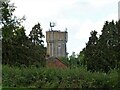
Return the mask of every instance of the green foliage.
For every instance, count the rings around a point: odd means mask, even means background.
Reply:
[[[68,57],[59,57],[59,58],[65,65],[70,66],[70,62]]]
[[[99,71],[110,72],[108,71],[115,68],[119,68],[120,61],[119,57],[120,59],[120,51],[119,53],[120,49],[119,47],[120,43],[120,21],[119,21],[115,23],[113,22],[115,21],[110,22],[106,21],[104,27],[103,25],[102,33],[99,37],[98,39],[96,30],[91,32],[91,37],[90,37],[88,42],[82,52],[82,55],[78,55],[81,56],[78,58],[82,57],[83,54],[84,56],[83,61],[81,62],[85,63],[82,65],[86,65],[88,70],[95,71]]]
[[[98,39],[96,35],[97,35],[97,32],[96,31],[92,31],[91,33],[91,37],[89,39],[88,43],[86,45],[85,52],[84,50],[85,58],[84,59],[86,60],[86,64],[89,71],[90,70],[95,71],[96,69],[96,65],[95,67],[96,64],[95,63],[97,62],[96,58],[96,54],[97,50],[96,49],[97,41]],[[94,62],[93,63],[93,61],[94,61]]]
[[[79,56],[75,55],[75,52],[73,52],[71,56],[67,57],[59,57],[60,60],[66,65],[71,68],[79,67],[83,64],[82,63],[81,61],[83,60],[80,60]],[[82,59],[82,58],[81,57],[81,59]]]
[[[42,43],[41,42],[43,42],[42,39],[43,36],[41,28],[39,23],[33,27],[33,31],[38,31],[33,34],[37,33],[38,38],[34,38],[38,40],[39,38],[40,44],[36,44],[36,45],[32,43],[28,37],[27,37],[25,33],[25,29],[21,24],[24,19],[19,19],[15,16],[13,16],[13,11],[14,13],[15,8],[14,4],[9,4],[9,2],[3,2],[2,5],[2,7],[0,8],[2,12],[2,18],[0,20],[2,26],[1,31],[2,29],[2,37],[3,35],[2,42],[2,60],[3,58],[2,63],[4,64],[8,64],[12,66],[13,65],[19,66],[24,65],[26,66],[33,65],[33,64],[37,66],[44,66],[45,64],[46,49]]]
[[[70,57],[69,55],[69,62],[70,68],[77,67],[81,66],[81,64],[80,60],[76,54],[75,53],[74,51]]]
[[[77,58],[79,59],[80,63],[80,65],[85,66],[86,64],[86,62],[84,58],[85,58],[84,54],[84,50],[82,51],[81,51]]]
[[[31,67],[27,68],[21,67],[23,68],[15,67],[10,67],[6,65],[4,65],[3,68],[3,78],[2,80],[3,84],[3,88],[11,87],[22,88],[20,87],[27,88],[81,88],[85,89],[90,88],[102,88],[117,89],[118,85],[118,73],[117,69],[112,70],[108,73],[107,74],[102,72],[95,72],[93,73],[86,70],[88,69],[84,67],[74,68],[59,69],[59,70],[55,68],[41,68]]]
[[[29,38],[34,44],[35,45],[42,45],[42,42],[44,42],[42,39],[44,36],[42,32],[41,25],[39,23],[35,25],[30,32],[29,36],[31,37]]]

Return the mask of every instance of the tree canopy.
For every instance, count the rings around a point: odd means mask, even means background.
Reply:
[[[35,36],[35,39],[33,37],[32,39],[36,40],[41,42],[39,43],[41,44],[33,44],[33,41],[32,43],[31,38],[32,36],[29,38],[25,33],[26,30],[25,30],[24,26],[21,25],[22,21],[24,21],[24,18],[20,19],[15,16],[13,16],[13,12],[15,11],[15,7],[14,4],[9,4],[9,2],[3,2],[2,5],[2,7],[0,8],[2,12],[2,17],[0,21],[2,26],[1,31],[2,29],[2,37],[3,35],[2,42],[2,57],[2,62],[3,64],[16,65],[20,66],[22,65],[29,66],[34,64],[35,65],[44,66],[45,59],[46,53],[46,47],[41,43],[42,41],[43,43],[42,38],[44,35],[42,33],[42,29],[40,28],[40,24],[35,25],[32,29],[32,31],[36,31],[35,32],[33,35],[36,35],[37,33],[37,39]]]
[[[119,68],[120,61],[119,57],[120,59],[120,21],[116,22],[116,23],[113,21],[110,22],[106,21],[104,25],[102,30],[102,34],[101,34],[98,39],[97,35],[96,37],[97,33],[96,31],[92,31],[91,33],[91,37],[90,37],[88,42],[82,52],[84,53],[84,62],[86,62],[85,65],[87,65],[87,69],[93,71],[103,71],[107,72],[112,69],[117,68]]]

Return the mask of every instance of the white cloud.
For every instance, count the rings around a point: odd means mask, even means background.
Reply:
[[[15,14],[20,17],[24,15],[28,18],[27,19],[24,24],[25,24],[27,31],[28,34],[29,32],[33,26],[34,25],[38,22],[40,22],[45,34],[45,31],[49,29],[49,22],[52,21],[57,23],[57,25],[54,29],[66,30],[65,29],[67,26],[68,30],[68,45],[67,43],[68,48],[68,52],[71,54],[72,51],[79,53],[80,50],[85,47],[85,43],[88,41],[90,34],[91,30],[97,30],[100,34],[100,32],[105,21],[107,20],[111,21],[112,19],[117,20],[117,4],[118,0],[13,0],[11,1],[16,3],[15,4],[17,7]]]

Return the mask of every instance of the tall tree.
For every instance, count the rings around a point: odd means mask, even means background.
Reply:
[[[87,44],[86,43],[86,47],[84,51],[84,57],[87,67],[88,70],[90,70],[94,71],[96,68],[96,63],[97,65],[96,61],[97,63],[96,59],[96,55],[97,49],[96,50],[97,46],[96,48],[98,37],[97,36],[97,32],[96,31],[92,31],[91,34],[91,35]]]
[[[43,45],[44,41],[42,39],[44,36],[42,32],[42,29],[40,24],[39,23],[35,25],[30,32],[29,37],[30,35],[30,39],[34,44],[35,45]]]
[[[29,66],[34,64],[35,65],[39,64],[40,66],[44,66],[45,64],[46,49],[42,43],[43,42],[41,38],[45,35],[42,34],[42,28],[41,30],[40,25],[39,23],[33,27],[33,31],[31,35],[33,35],[32,39],[35,44],[34,46],[33,44],[26,35],[25,33],[25,29],[21,24],[21,23],[23,19],[17,19],[17,17],[13,16],[12,12],[13,13],[15,9],[15,6],[12,4],[7,3],[9,2],[3,2],[1,10],[2,12],[2,17],[0,21],[1,23],[2,21],[2,28],[1,28],[3,36],[2,40],[3,48],[2,46],[3,53],[2,51],[3,58],[1,59],[3,59],[2,63],[4,64],[15,65],[20,66],[24,64],[24,65]],[[39,44],[37,43],[40,42]]]
[[[25,30],[23,26],[21,26],[21,20],[23,19],[17,19],[17,17],[13,16],[13,11],[14,13],[15,8],[14,4],[9,4],[9,2],[3,2],[2,5],[1,9],[2,13],[2,17],[0,21],[2,26],[1,31],[2,29],[2,37],[3,35],[2,42],[2,47],[3,45],[2,49],[3,53],[2,51],[3,58],[1,59],[3,59],[2,63],[4,64],[8,64],[13,65],[17,63],[22,62],[22,60],[24,61],[24,59],[21,59],[20,56],[23,56],[18,54],[23,54],[18,51],[26,50],[22,48],[24,47],[22,46],[24,46],[26,41],[24,41],[28,39],[27,38],[25,34]]]
[[[44,34],[43,36],[41,25],[39,23],[35,25],[34,26],[30,32],[29,36],[29,40],[33,43],[32,48],[32,49],[34,53],[33,55],[32,55],[34,59],[33,60],[34,63],[38,63],[39,62],[43,67],[45,64],[46,51],[46,47],[44,47],[44,41],[41,39],[44,38]]]
[[[117,55],[117,60],[116,64],[117,62],[117,67],[119,67],[120,69],[120,19],[117,23],[116,21],[117,32],[118,31],[117,37],[118,39],[118,43],[115,49],[115,50],[117,53],[116,57]]]
[[[102,57],[101,55],[102,59],[102,61],[105,69],[107,69],[104,71],[110,71],[108,70],[112,69],[116,67],[117,57],[116,59],[117,51],[116,53],[115,49],[117,46],[118,40],[117,36],[118,32],[115,24],[113,20],[112,22],[109,22],[105,23],[104,28],[103,26],[102,34],[99,39],[99,45]]]
[[[97,71],[102,71],[107,72],[111,69],[115,68],[119,68],[120,60],[119,61],[120,55],[120,21],[116,22],[116,23],[115,25],[114,21],[110,22],[106,21],[103,27],[102,32],[102,33],[98,39],[96,36],[97,32],[92,32],[88,42],[86,45],[86,49],[85,47],[83,51],[84,57],[84,62],[86,63],[88,70]]]
[[[14,6],[11,6],[7,3],[9,2],[3,2],[2,5],[1,9],[2,13],[2,17],[0,21],[1,21],[3,27],[2,28],[2,33],[3,39],[8,40],[6,39],[11,39],[13,35],[13,30],[15,26],[13,22],[14,22],[14,19],[12,19],[12,13],[15,9]]]

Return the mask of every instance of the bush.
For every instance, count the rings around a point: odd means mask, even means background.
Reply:
[[[7,66],[3,66],[3,88],[10,87],[16,87],[33,88],[85,88],[83,89],[90,88],[109,88],[116,89],[117,86],[118,88],[118,71],[116,69],[112,70],[108,73],[107,74],[102,72],[93,72],[87,71],[85,67],[73,68],[59,69],[58,71],[58,68],[40,68],[32,67],[26,68],[10,67],[6,65]]]

